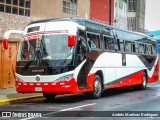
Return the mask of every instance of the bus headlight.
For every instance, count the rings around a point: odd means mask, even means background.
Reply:
[[[69,81],[72,77],[73,79],[73,74],[69,74],[69,75],[64,76],[57,79],[56,78],[55,82],[65,81]]]

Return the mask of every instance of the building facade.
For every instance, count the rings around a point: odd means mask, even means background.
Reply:
[[[145,32],[144,28],[145,20],[145,12],[146,0],[128,0],[128,5],[127,20],[127,26],[128,30],[136,31],[141,32]]]
[[[114,0],[90,0],[90,19],[102,22],[107,24],[114,25]]]
[[[29,22],[36,20],[49,18],[66,17],[81,17],[98,21],[108,24],[110,24],[123,29],[127,29],[129,30],[142,32],[144,31],[145,13],[145,6],[146,0],[0,0],[0,36],[2,36],[5,31],[11,29],[18,29],[22,30]]]
[[[5,31],[12,29],[16,29],[23,30],[26,25],[32,21],[33,21],[41,19],[55,18],[60,17],[83,17],[89,19],[90,19],[90,0],[0,0],[0,37],[2,37]],[[13,38],[16,37],[18,36],[13,36]]]
[[[127,29],[127,0],[115,0],[114,4],[115,2],[114,9],[115,7],[114,18],[114,26],[119,27],[117,28]]]
[[[66,17],[81,17],[90,18],[90,0],[32,0],[31,3],[31,16],[38,17],[49,18]],[[37,8],[38,5],[38,10]]]

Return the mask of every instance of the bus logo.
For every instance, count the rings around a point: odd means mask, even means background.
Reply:
[[[40,77],[38,75],[36,78],[36,81],[40,81]]]
[[[32,72],[44,72],[44,69],[39,69],[37,70],[32,70]]]

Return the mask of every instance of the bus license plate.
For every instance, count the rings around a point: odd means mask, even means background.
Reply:
[[[42,91],[42,87],[37,87],[36,86],[35,91]]]

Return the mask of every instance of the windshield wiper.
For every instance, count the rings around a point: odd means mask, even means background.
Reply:
[[[24,70],[27,70],[30,65],[31,65],[32,61],[27,61],[24,67]]]

